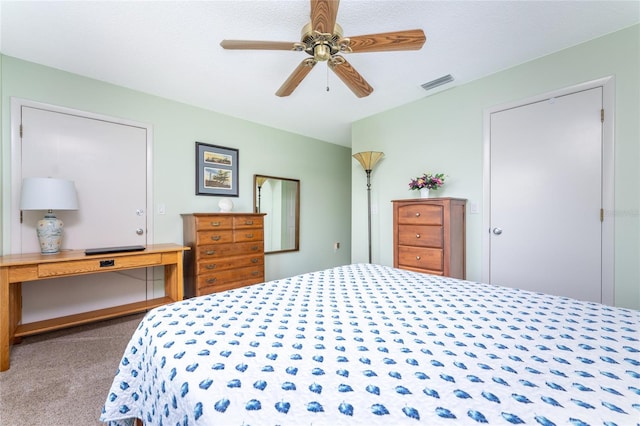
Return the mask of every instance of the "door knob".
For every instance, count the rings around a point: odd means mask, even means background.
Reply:
[[[137,228],[136,230],[136,234],[139,235],[143,235],[144,231],[142,228]]]
[[[492,233],[496,235],[500,235],[502,233],[502,229],[498,228],[499,227],[495,227],[494,229],[493,227]]]

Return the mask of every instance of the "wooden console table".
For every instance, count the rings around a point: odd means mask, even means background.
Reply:
[[[54,255],[42,255],[38,253],[9,255],[0,257],[0,371],[8,370],[10,366],[10,346],[21,337],[144,311],[183,299],[183,252],[190,248],[174,244],[147,245],[144,251],[91,255],[85,255],[84,250],[64,251]],[[25,324],[21,324],[22,291],[21,282],[131,269],[151,267],[164,265],[165,296],[158,298],[77,314]]]

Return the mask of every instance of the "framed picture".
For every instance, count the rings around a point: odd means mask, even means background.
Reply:
[[[238,184],[238,157],[240,152],[236,149],[196,142],[196,195],[203,195],[239,197]]]

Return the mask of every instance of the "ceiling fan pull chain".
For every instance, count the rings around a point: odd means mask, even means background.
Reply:
[[[329,82],[329,66],[326,67],[327,73],[327,77],[326,75],[327,82],[326,91],[328,92],[330,91]]]

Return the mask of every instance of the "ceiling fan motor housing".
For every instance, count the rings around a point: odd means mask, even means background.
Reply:
[[[318,61],[327,61],[334,55],[342,51],[341,43],[343,32],[339,24],[336,23],[334,29],[333,34],[321,33],[312,29],[312,24],[308,23],[303,27],[301,41],[304,45],[304,51]]]

